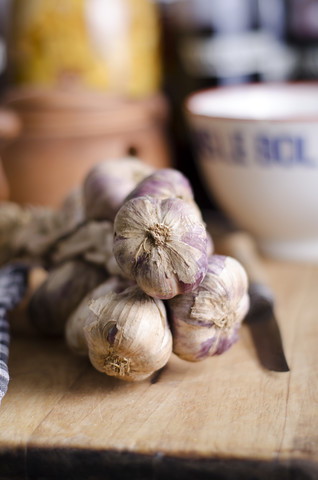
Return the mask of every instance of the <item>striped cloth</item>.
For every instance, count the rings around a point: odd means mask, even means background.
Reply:
[[[28,268],[22,264],[13,264],[11,265],[6,265],[0,269],[0,404],[7,391],[9,380],[8,362],[9,350],[10,335],[8,319],[7,313],[18,304],[25,292],[27,285],[27,278]]]

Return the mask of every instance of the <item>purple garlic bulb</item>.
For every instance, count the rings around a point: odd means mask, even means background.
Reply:
[[[143,291],[154,298],[169,299],[181,293],[187,293],[198,287],[205,275],[208,267],[207,243],[207,234],[205,225],[198,216],[196,208],[191,204],[179,198],[165,198],[145,196],[131,199],[125,202],[118,212],[114,222],[114,255],[124,275],[135,281]]]
[[[192,204],[197,211],[198,216],[202,221],[202,215],[200,210],[194,199],[194,196],[191,184],[187,177],[179,170],[171,168],[162,168],[154,172],[140,181],[138,185],[130,193],[126,198],[126,200],[142,196],[147,196],[165,198],[179,198]]]
[[[140,181],[154,171],[154,167],[149,165],[137,158],[133,157],[122,157],[124,158],[106,160],[96,165],[90,170],[85,179],[83,185],[83,200],[86,218],[98,220],[108,220],[113,221],[118,210],[126,197],[136,186]]]
[[[175,354],[186,360],[196,362],[211,356],[224,353],[238,340],[238,333],[242,322],[249,308],[248,281],[246,272],[242,265],[234,258],[220,255],[211,255],[208,262],[208,270],[204,279],[197,289],[185,295],[179,295],[167,302],[171,326],[173,334],[173,350]]]
[[[166,198],[171,197],[175,197],[192,202],[194,197],[191,185],[188,179],[179,170],[171,168],[163,168],[158,170],[141,180],[134,190],[133,189],[126,199],[126,200],[137,197],[149,195],[149,196]]]

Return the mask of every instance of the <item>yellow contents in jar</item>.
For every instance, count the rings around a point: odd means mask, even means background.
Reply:
[[[19,84],[55,86],[67,84],[99,89],[132,96],[141,96],[153,93],[159,89],[161,75],[160,52],[160,33],[156,5],[151,1],[145,0],[60,0],[16,0],[14,5],[12,47],[10,53],[15,75],[15,81]]]

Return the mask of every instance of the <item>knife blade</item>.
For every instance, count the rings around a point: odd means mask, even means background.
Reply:
[[[284,352],[283,343],[277,319],[275,313],[275,305],[274,294],[269,286],[256,249],[255,243],[249,234],[239,231],[229,231],[219,236],[216,242],[216,248],[219,248],[221,253],[229,255],[237,259],[244,267],[248,275],[249,282],[250,307],[244,321],[249,327],[259,360],[262,366],[269,370],[279,372],[289,372],[289,367]],[[215,240],[213,233],[211,237]]]
[[[250,281],[249,289],[250,301],[250,308],[245,318],[244,322],[249,326],[251,334],[256,350],[260,362],[266,369],[279,372],[289,372],[289,367],[285,357],[281,335],[274,309],[274,298],[270,289],[265,284],[254,281]]]

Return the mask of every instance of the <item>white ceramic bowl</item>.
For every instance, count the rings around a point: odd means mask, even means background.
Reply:
[[[189,96],[185,104],[186,115],[193,133],[197,151],[197,159],[203,182],[220,206],[237,225],[254,235],[262,252],[276,258],[305,261],[318,261],[318,83],[288,83],[284,84],[253,84],[231,87],[223,87],[197,92]]]

